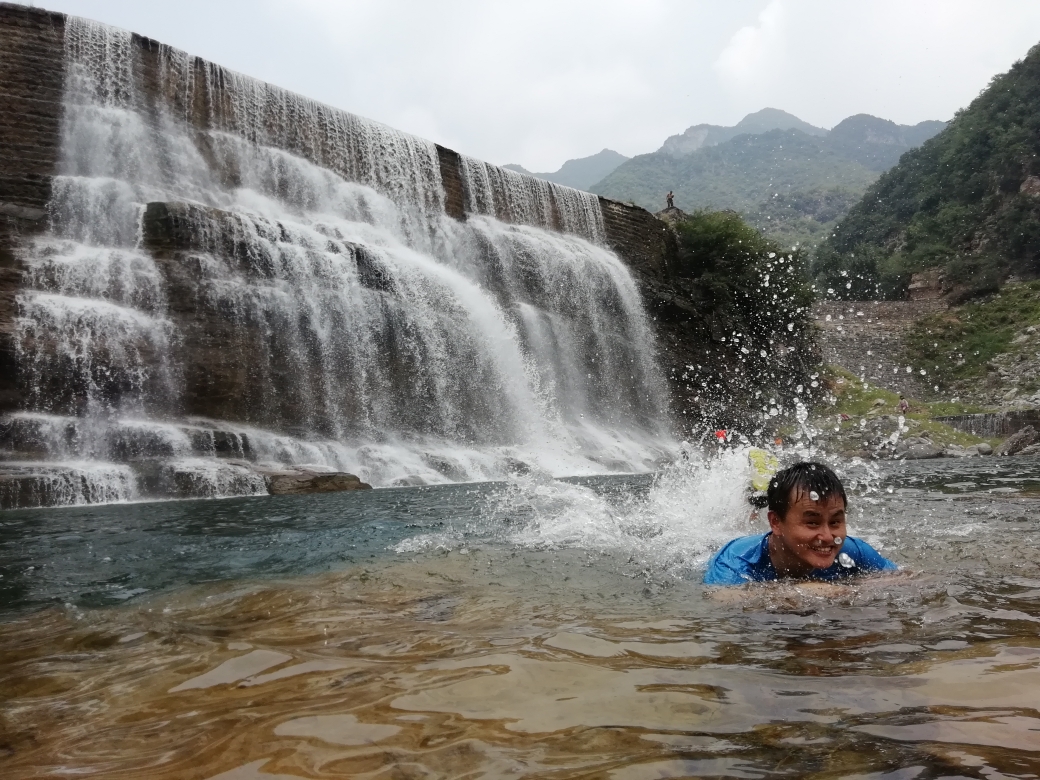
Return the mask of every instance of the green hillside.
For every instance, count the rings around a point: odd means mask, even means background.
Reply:
[[[952,300],[963,300],[996,288],[1011,275],[1034,277],[1040,270],[1040,46],[1036,46],[1007,73],[993,79],[989,87],[954,119],[944,131],[903,157],[898,165],[881,176],[818,250],[813,270],[821,284],[848,298],[904,297],[912,273],[940,268],[944,288]]]
[[[799,130],[809,135],[825,136],[829,131],[813,126],[789,113],[773,108],[765,108],[746,116],[734,126],[722,126],[707,124],[700,124],[689,127],[681,134],[670,136],[657,152],[677,157],[728,141],[740,135],[754,135],[776,130]]]
[[[672,189],[677,207],[687,210],[735,210],[769,238],[783,245],[814,246],[830,234],[839,220],[877,178],[880,173],[896,163],[903,152],[944,126],[942,122],[926,122],[911,128],[866,115],[849,117],[824,136],[791,129],[739,135],[726,141],[685,154],[669,154],[667,145],[657,152],[638,156],[624,163],[592,188],[592,192],[634,203],[656,212],[665,206],[664,195]]]

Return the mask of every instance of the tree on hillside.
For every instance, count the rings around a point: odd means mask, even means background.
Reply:
[[[811,320],[812,293],[802,255],[795,251],[784,251],[732,212],[698,212],[682,217],[674,226],[678,240],[675,286],[687,290],[690,299],[704,302],[702,318],[689,324],[699,331],[694,337],[706,347],[703,361],[685,368],[689,402],[700,408],[702,417],[718,424],[745,426],[749,432],[762,425],[762,419],[792,411],[799,393],[808,403],[813,373],[820,361],[815,345]]]
[[[943,132],[903,155],[898,165],[882,175],[818,249],[812,267],[819,287],[845,298],[904,298],[912,274],[929,269],[942,269],[948,294],[960,300],[995,288],[1010,275],[1040,275],[1040,46],[1035,47],[1006,73],[994,78],[986,90],[968,107],[960,111]]]

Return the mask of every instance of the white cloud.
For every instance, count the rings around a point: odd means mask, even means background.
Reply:
[[[782,0],[772,0],[759,14],[756,24],[743,27],[737,31],[711,66],[729,87],[740,90],[754,89],[760,91],[772,84],[778,71],[782,67],[786,52],[786,27],[787,13]]]
[[[1040,3],[1032,0],[877,0],[862,2],[827,0],[529,0],[223,0],[179,0],[175,15],[161,4],[127,0],[45,0],[50,7],[128,28],[246,73],[496,163],[516,162],[534,170],[555,170],[565,159],[592,154],[607,146],[628,155],[654,151],[666,137],[697,123],[733,124],[746,114],[768,106],[784,109],[818,126],[830,127],[851,114],[864,112],[906,123],[951,116],[1040,39]]]

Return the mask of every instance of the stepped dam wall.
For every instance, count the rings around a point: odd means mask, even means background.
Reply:
[[[509,171],[247,77],[132,33],[34,8],[0,2],[0,507],[259,493],[270,475],[290,470],[349,471],[378,486],[501,478],[509,473],[542,471],[558,475],[650,470],[674,451],[668,377],[688,361],[680,334],[687,311],[666,290],[676,246],[665,224],[643,210]]]

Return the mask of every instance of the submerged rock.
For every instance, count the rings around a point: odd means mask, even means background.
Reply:
[[[429,483],[422,477],[418,475],[407,475],[407,476],[396,479],[391,483],[391,486],[396,487],[405,487],[424,486]]]
[[[920,459],[930,459],[942,457],[942,451],[933,444],[917,444],[911,446],[905,451],[904,458],[913,460]]]
[[[980,443],[966,447],[955,444],[950,444],[946,446],[944,453],[944,457],[974,457],[991,455],[994,449],[987,443]]]
[[[1040,435],[1032,425],[1028,425],[1011,436],[996,449],[995,454],[999,456],[1005,456],[1018,454],[1027,447],[1040,441]]]
[[[943,450],[936,446],[931,440],[921,437],[910,437],[900,442],[896,447],[894,455],[896,458],[913,460],[920,459],[929,459],[938,458],[943,456]]]
[[[268,491],[271,495],[289,495],[346,491],[371,489],[371,485],[362,481],[355,475],[344,472],[318,473],[298,471],[299,472],[281,472],[265,475]]]
[[[532,470],[531,466],[527,463],[519,459],[511,457],[506,457],[503,462],[506,472],[512,475],[523,476],[530,474]]]

